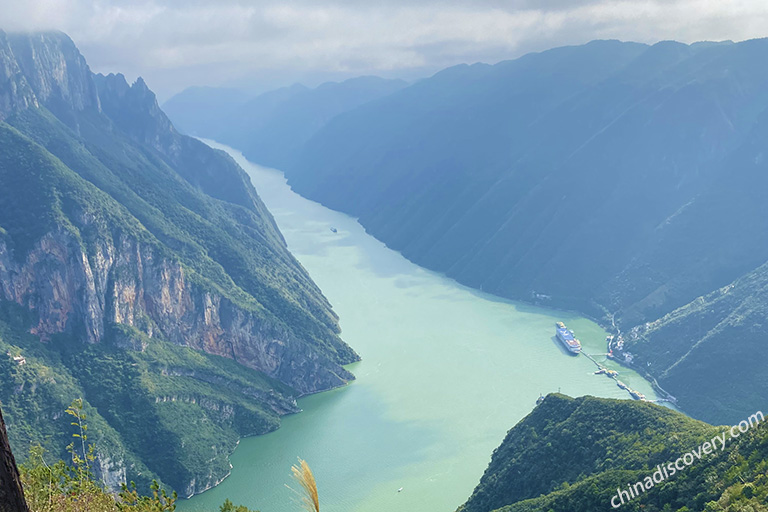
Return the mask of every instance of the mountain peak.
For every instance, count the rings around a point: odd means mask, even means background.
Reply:
[[[168,146],[166,139],[176,133],[173,125],[160,108],[157,102],[155,94],[150,90],[144,80],[140,76],[130,87],[123,74],[111,74],[107,75],[97,74],[94,78],[104,110],[115,123],[123,130],[142,142],[146,143],[159,150]]]
[[[137,88],[135,89],[151,94],[154,98],[154,93],[150,90],[143,78],[140,75],[136,80],[132,86],[132,88]]]
[[[107,76],[100,73],[95,75],[96,79],[97,85],[101,82],[113,92],[121,97],[123,97],[131,88],[127,81],[122,73],[109,73]]]
[[[7,33],[0,41],[6,75],[11,69],[17,78],[17,90],[24,90],[22,79],[26,82],[36,101],[44,105],[68,124],[74,124],[72,113],[90,109],[100,110],[100,104],[96,88],[91,77],[91,72],[84,58],[70,38],[61,31],[28,33]],[[16,102],[13,110],[22,109],[34,104],[26,93],[26,101]]]

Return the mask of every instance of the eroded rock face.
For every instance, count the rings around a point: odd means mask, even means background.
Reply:
[[[124,76],[120,73],[105,75],[98,74],[93,76],[95,86],[99,91],[99,96],[104,108],[105,113],[127,133],[136,140],[153,148],[162,154],[170,156],[175,159],[179,157],[181,150],[178,134],[170,121],[160,108],[157,102],[155,94],[149,89],[144,80],[140,77],[130,86]]]
[[[106,488],[118,492],[123,484],[127,483],[125,462],[122,458],[118,459],[113,459],[100,453],[98,453],[94,462],[95,464],[94,471],[104,484]]]
[[[29,87],[38,101],[47,105],[56,115],[63,115],[68,110],[80,111],[90,108],[100,110],[99,97],[86,61],[70,38],[59,32],[46,32],[31,34],[7,34],[5,49],[14,55],[20,71]]]
[[[88,256],[76,238],[66,231],[51,232],[40,239],[21,262],[16,260],[4,241],[0,238],[0,299],[13,301],[35,312],[39,320],[31,331],[46,342],[56,333],[74,333],[87,343],[103,343],[109,324],[122,324],[136,328],[151,338],[157,336],[177,344],[232,359],[288,384],[302,395],[342,385],[353,377],[345,369],[310,349],[277,322],[273,322],[190,280],[183,265],[171,259],[158,256],[154,248],[126,235],[118,235],[115,241],[101,238]]]
[[[11,113],[15,111],[38,105],[37,100],[34,95],[26,80],[23,76],[10,47],[6,34],[0,30],[0,122]]]
[[[122,75],[94,76],[70,39],[62,33],[5,34],[0,31],[0,122],[1,148],[0,161],[0,304],[9,300],[31,314],[12,328],[33,333],[45,346],[40,349],[52,360],[30,358],[30,364],[51,365],[65,378],[47,381],[45,392],[9,404],[17,422],[56,431],[67,402],[51,404],[49,397],[82,396],[92,410],[97,459],[92,470],[111,490],[128,480],[155,477],[187,497],[219,483],[229,472],[228,456],[239,436],[263,434],[278,428],[280,415],[299,412],[295,397],[341,385],[354,377],[341,366],[359,358],[339,337],[338,316],[302,266],[292,257],[275,223],[244,171],[229,157],[177,132],[158,106],[154,95],[140,78],[130,86]],[[209,443],[205,435],[187,435],[177,422],[163,422],[178,407],[215,426],[222,443]],[[88,348],[83,354],[111,354],[101,362],[85,355],[97,371],[71,360],[59,362],[60,343],[110,346]],[[276,380],[267,380],[234,367],[204,356],[207,365],[197,366],[198,356],[169,347],[168,343],[231,359]],[[121,390],[140,379],[136,375],[152,375],[163,382],[162,389],[140,384],[121,397]],[[39,385],[31,377],[6,388],[5,400]],[[130,414],[140,415],[148,411],[142,432],[118,420]],[[29,399],[44,407],[46,414],[30,417]],[[169,451],[144,450],[154,438]],[[114,381],[100,377],[129,368]],[[136,371],[137,360],[149,365]]]

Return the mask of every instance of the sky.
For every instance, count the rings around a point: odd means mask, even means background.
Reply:
[[[704,40],[741,40],[768,36],[768,0],[447,0],[297,0],[285,2],[270,0],[0,0],[0,29],[7,31],[34,30],[63,30],[75,41],[94,72],[121,72],[131,80],[141,75],[162,101],[189,86],[231,86],[257,92],[297,82],[312,86],[327,81],[368,74],[413,80],[458,63],[495,62],[562,45],[581,44],[596,39],[616,39],[649,43],[671,39],[689,43]]]

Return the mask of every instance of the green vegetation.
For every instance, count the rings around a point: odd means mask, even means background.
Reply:
[[[41,441],[59,454],[64,446],[56,425],[55,412],[70,396],[88,396],[88,404],[96,407],[105,404],[93,425],[101,434],[98,444],[104,458],[118,465],[124,463],[145,487],[152,478],[167,479],[170,486],[181,489],[192,479],[213,484],[229,472],[226,456],[233,450],[239,436],[264,433],[277,427],[279,412],[291,411],[292,389],[233,362],[154,339],[150,342],[142,331],[123,325],[109,325],[109,337],[115,344],[123,339],[134,340],[148,348],[142,352],[121,350],[114,346],[84,346],[72,335],[62,335],[56,343],[41,345],[36,337],[25,335],[33,325],[32,317],[10,304],[3,304],[1,317],[4,333],[0,339],[1,359],[7,352],[24,354],[27,364],[16,369],[11,362],[6,363],[2,400],[7,404],[12,443],[17,446]],[[43,234],[63,227],[85,246],[111,239],[115,228],[157,247],[159,255],[168,253],[128,212],[105,194],[73,173],[10,127],[0,125],[2,147],[0,175],[14,193],[3,195],[6,202],[0,210],[3,220],[15,228],[9,233],[15,254],[22,254]],[[69,215],[78,210],[101,213],[100,222],[91,222],[83,232],[69,222]],[[233,408],[230,414],[238,420],[208,421],[219,414],[215,407]],[[273,410],[263,400],[272,390],[278,391],[276,401],[285,404]],[[158,466],[148,470],[140,460],[156,457]],[[162,376],[169,368],[183,372],[184,377]],[[209,411],[195,403],[200,400],[209,406]],[[193,401],[184,406],[175,400]],[[197,433],[190,431],[195,425],[200,429]],[[184,442],[189,443],[184,451],[180,449]],[[35,155],[29,160],[19,155]],[[153,403],[161,398],[170,402]],[[183,408],[185,417],[177,415]]]
[[[252,511],[243,505],[239,505],[235,506],[229,499],[226,499],[224,503],[220,507],[219,512],[257,512],[259,511]]]
[[[494,453],[490,464],[470,499],[460,508],[459,512],[589,512],[612,509],[610,502],[617,490],[651,475],[657,465],[672,461],[724,430],[689,418],[680,413],[649,403],[584,397],[576,399],[552,393],[528,416],[510,430],[502,444]],[[727,445],[724,452],[716,451],[620,507],[620,510],[652,512],[764,512],[768,506],[768,425],[762,424]]]
[[[36,444],[55,457],[67,457],[64,410],[73,397],[82,397],[94,448],[93,474],[114,491],[127,479],[135,481],[139,493],[148,493],[153,481],[186,497],[216,484],[231,470],[227,458],[241,437],[266,433],[278,427],[280,415],[297,412],[296,396],[341,385],[354,377],[341,366],[359,358],[340,338],[338,320],[327,300],[289,251],[275,223],[245,174],[229,156],[176,132],[141,79],[130,87],[120,75],[94,76],[72,42],[62,33],[0,37],[0,65],[13,71],[13,83],[0,86],[12,101],[0,106],[0,328],[0,392],[12,445],[21,458]],[[44,62],[67,62],[63,72],[47,69]]]
[[[76,399],[65,411],[71,418],[70,426],[74,427],[73,442],[67,447],[70,463],[63,460],[50,464],[46,461],[44,449],[40,445],[32,447],[26,464],[19,467],[27,501],[30,512],[174,512],[177,499],[177,493],[168,494],[156,480],[150,484],[148,496],[139,492],[135,483],[128,485],[122,484],[120,493],[115,494],[106,489],[95,476],[92,469],[96,460],[94,445],[88,442],[88,416],[84,409],[82,399]],[[243,506],[235,506],[227,499],[220,508],[220,512],[254,512]]]
[[[97,207],[116,212],[104,220],[103,229],[90,235],[88,246],[92,255],[94,245],[119,229],[127,228],[124,234],[139,235],[157,248],[158,252],[181,260],[201,286],[228,298],[241,307],[257,312],[326,350],[342,350],[338,357],[348,363],[355,357],[348,347],[338,344],[336,319],[324,298],[289,252],[260,201],[249,208],[213,198],[200,192],[159,157],[115,129],[110,130],[107,119],[92,113],[82,113],[80,121],[80,137],[45,110],[27,109],[7,120],[59,159],[57,172],[68,187],[60,191],[58,182],[45,184],[47,173],[38,173],[38,182],[30,183],[34,176],[33,170],[19,169],[19,161],[26,161],[21,152],[35,150],[28,142],[24,145],[16,140],[9,140],[3,145],[10,150],[5,167],[19,183],[10,182],[9,192],[23,186],[32,197],[19,197],[5,210],[10,217],[2,225],[13,225],[18,232],[11,232],[19,256],[45,232],[60,222],[71,225],[64,203],[57,205],[56,196],[78,201],[74,206],[88,210]],[[206,146],[199,148],[197,162],[205,162],[212,150]],[[227,158],[219,156],[221,166],[233,173],[237,169]],[[88,189],[88,195],[78,202],[79,188]],[[37,204],[40,212],[23,208],[25,204]],[[184,173],[195,174],[195,168],[185,167]],[[85,179],[78,181],[72,170]],[[194,154],[187,158],[195,162]]]
[[[211,485],[229,472],[228,457],[240,437],[266,433],[279,427],[279,414],[296,410],[290,388],[234,361],[158,340],[151,340],[143,351],[121,348],[109,342],[96,345],[82,345],[64,337],[44,345],[28,332],[23,308],[7,302],[2,304],[2,318],[14,318],[12,322],[0,320],[0,369],[5,377],[0,385],[0,400],[6,413],[12,444],[17,454],[25,454],[32,445],[40,443],[53,453],[62,457],[66,439],[65,419],[58,412],[71,396],[87,396],[84,406],[91,416],[92,438],[101,461],[111,461],[113,471],[119,472],[124,463],[127,476],[146,490],[153,479],[160,480],[172,488],[182,490],[193,477]],[[103,474],[111,471],[108,465],[97,473],[109,480],[116,477]],[[20,365],[11,358],[22,354],[26,364]],[[115,326],[115,332],[124,333],[126,326]]]
[[[730,283],[758,279],[768,258],[768,204],[763,195],[768,186],[768,72],[760,65],[768,51],[768,39],[688,45],[666,40],[652,46],[614,41],[594,41],[585,45],[558,48],[491,65],[456,65],[394,93],[333,117],[304,144],[295,162],[284,169],[293,189],[309,198],[358,218],[367,231],[411,260],[485,292],[581,312],[627,331],[636,325],[654,321],[691,302],[686,312],[680,311],[627,350],[639,356],[639,364],[697,418],[720,424],[747,415],[768,392],[768,373],[762,364],[768,296],[763,290],[716,303],[698,300]],[[733,386],[733,372],[745,376],[742,383]],[[727,320],[721,309],[727,307],[734,313]],[[245,142],[232,145],[244,151],[250,146]]]
[[[595,317],[616,312],[626,327],[657,317],[732,280],[768,260],[765,236],[767,207],[760,195],[766,182],[765,137],[768,132],[768,73],[751,63],[761,61],[768,50],[768,41],[762,39],[713,45],[661,42],[652,46],[620,41],[593,41],[585,45],[562,47],[491,65],[456,65],[378,100],[367,103],[333,118],[305,143],[295,164],[285,169],[292,188],[312,199],[357,217],[369,232],[412,260],[486,292],[529,301],[534,292],[549,296],[549,304],[585,311]]]
[[[733,424],[750,414],[763,402],[768,384],[768,370],[761,355],[765,351],[766,319],[768,315],[768,263],[728,285],[693,301],[656,321],[641,325],[624,335],[626,351],[633,354],[636,366],[655,378],[661,386],[675,395],[681,408],[694,416],[710,422]],[[727,382],[719,376],[728,376]]]

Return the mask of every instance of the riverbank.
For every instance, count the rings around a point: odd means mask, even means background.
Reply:
[[[244,439],[232,457],[233,473],[219,486],[180,504],[179,511],[212,510],[226,498],[266,512],[293,511],[290,470],[298,455],[309,462],[317,478],[325,512],[387,512],[393,510],[454,510],[470,495],[487,465],[488,457],[507,431],[534,408],[537,396],[559,390],[575,397],[586,394],[614,398],[627,398],[610,380],[595,375],[591,361],[567,356],[553,337],[555,321],[563,320],[578,333],[588,352],[605,352],[605,330],[582,316],[491,296],[417,266],[366,233],[356,220],[292,193],[280,172],[255,166],[230,149],[234,158],[246,169],[282,231],[291,250],[325,294],[339,316],[343,337],[363,358],[350,367],[357,379],[346,387],[300,399],[301,414],[284,417],[281,428],[264,436]],[[651,386],[634,372],[622,371],[622,379],[647,395],[655,396]]]

